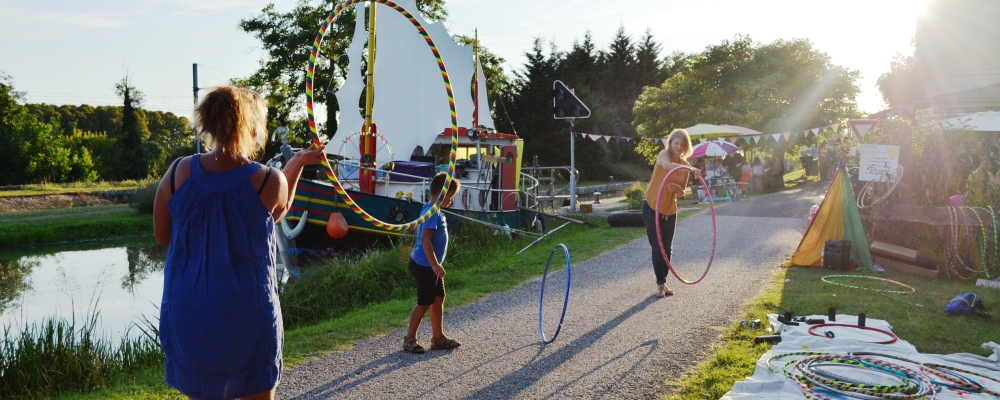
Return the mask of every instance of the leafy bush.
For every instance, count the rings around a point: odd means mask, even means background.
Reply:
[[[280,295],[285,328],[288,329],[335,317],[355,309],[400,296],[411,295],[409,291],[397,293],[397,288],[408,289],[412,286],[412,280],[406,266],[406,262],[401,260],[396,249],[374,250],[360,257],[346,256],[312,264],[305,267],[306,271],[302,276],[293,278],[283,287]]]
[[[645,192],[649,184],[644,182],[630,185],[623,190],[628,204],[628,209],[633,210],[637,210],[641,209],[642,199]]]
[[[129,203],[130,207],[142,213],[149,214],[153,213],[154,202],[158,186],[158,182],[153,181],[140,186],[129,198]]]

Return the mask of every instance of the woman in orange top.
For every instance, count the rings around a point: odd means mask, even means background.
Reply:
[[[692,153],[692,145],[688,133],[682,129],[675,129],[669,136],[669,146],[660,152],[654,165],[653,173],[642,204],[643,217],[649,242],[652,248],[652,262],[658,288],[656,295],[659,299],[674,293],[666,285],[667,264],[660,252],[659,240],[656,230],[656,218],[661,218],[660,227],[663,243],[668,259],[672,253],[672,242],[676,225],[677,199],[683,195],[686,187],[689,173],[685,172],[677,172],[671,175],[660,197],[659,205],[655,208],[649,204],[655,202],[664,178],[668,172],[682,165],[689,165],[686,158]],[[700,171],[694,170],[695,177],[700,176]]]

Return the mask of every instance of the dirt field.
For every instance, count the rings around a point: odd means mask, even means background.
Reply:
[[[81,193],[83,194],[66,194],[48,195],[5,197],[0,197],[0,213],[30,211],[44,210],[75,207],[82,207],[100,205],[108,205],[113,204],[113,202],[91,194]]]

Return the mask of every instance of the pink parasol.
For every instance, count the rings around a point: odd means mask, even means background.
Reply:
[[[731,143],[721,140],[717,140],[713,141],[707,141],[694,146],[691,156],[688,158],[696,158],[706,156],[726,156],[738,150],[738,147]]]

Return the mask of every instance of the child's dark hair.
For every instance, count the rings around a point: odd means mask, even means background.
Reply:
[[[442,189],[447,178],[447,173],[441,172],[435,175],[432,179],[430,187],[431,195],[432,199],[433,198],[437,197],[440,193]],[[449,189],[449,193],[454,193],[458,191],[460,187],[460,183],[457,179],[453,179],[451,185]]]

